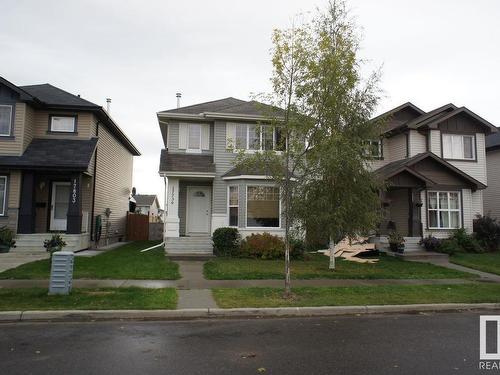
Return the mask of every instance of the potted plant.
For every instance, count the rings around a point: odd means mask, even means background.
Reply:
[[[66,246],[66,243],[62,238],[60,234],[53,234],[51,238],[44,241],[44,248],[45,246],[47,252],[49,252],[51,257],[53,253],[57,251],[61,251],[64,246]]]
[[[404,253],[404,245],[405,241],[403,236],[400,233],[396,232],[391,232],[388,239],[389,243],[390,250],[393,252]]]
[[[3,227],[0,227],[0,253],[6,253],[10,251],[10,248],[15,247],[15,245],[16,241],[12,238],[14,238],[14,232],[10,229],[5,226],[1,226]]]

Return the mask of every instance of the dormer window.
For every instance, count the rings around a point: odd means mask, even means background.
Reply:
[[[13,106],[11,105],[0,105],[0,136],[11,136],[12,130],[12,122]]]
[[[49,127],[50,132],[67,133],[76,133],[76,116],[59,116],[52,115],[50,118],[50,129]]]
[[[447,159],[458,160],[475,160],[475,135],[446,134],[442,134],[443,152],[443,158]]]

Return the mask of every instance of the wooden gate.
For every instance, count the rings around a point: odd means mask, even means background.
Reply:
[[[149,216],[141,214],[127,212],[127,240],[132,241],[144,241],[148,240],[149,236]]]

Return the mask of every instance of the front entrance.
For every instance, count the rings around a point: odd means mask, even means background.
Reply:
[[[187,208],[186,212],[187,218],[186,235],[206,235],[210,233],[211,203],[211,188],[208,186],[202,186],[198,187],[194,186],[187,186]]]
[[[70,182],[52,182],[52,191],[50,211],[50,231],[66,231],[67,227],[67,217],[69,204],[70,190]]]

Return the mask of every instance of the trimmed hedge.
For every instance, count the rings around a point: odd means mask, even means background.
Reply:
[[[219,256],[235,256],[239,251],[241,237],[237,229],[229,227],[222,227],[224,228],[219,228],[214,231],[212,238],[213,241],[214,255]]]

